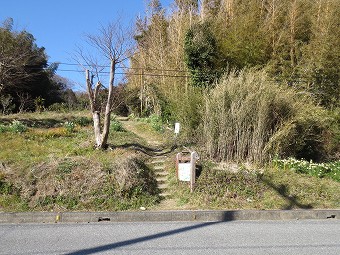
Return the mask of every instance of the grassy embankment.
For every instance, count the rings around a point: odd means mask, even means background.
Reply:
[[[20,211],[35,210],[39,211],[56,210],[123,210],[136,209],[142,206],[147,207],[157,204],[159,200],[157,185],[153,173],[145,164],[145,155],[135,150],[136,145],[147,149],[147,142],[142,138],[123,129],[119,122],[113,120],[111,126],[112,130],[109,138],[111,149],[104,151],[94,149],[91,121],[87,114],[83,112],[66,114],[45,112],[40,114],[31,114],[3,116],[0,120],[0,142],[1,146],[0,155],[0,211]],[[140,122],[140,129],[146,129],[146,124]]]
[[[158,209],[160,199],[153,171],[146,166],[145,162],[150,157],[143,152],[151,151],[149,141],[163,140],[160,144],[166,141],[165,136],[153,130],[148,123],[142,122],[135,123],[133,127],[140,135],[124,130],[117,121],[112,121],[112,131],[110,135],[110,149],[105,151],[93,150],[91,121],[84,112],[66,114],[48,113],[4,116],[0,118],[0,211],[46,211],[55,210],[62,211],[135,210],[142,206],[147,208]],[[339,174],[339,170],[322,170],[322,175],[306,173],[290,162],[276,161],[260,169],[252,165],[218,164],[203,162],[202,172],[198,178],[195,193],[190,193],[187,184],[176,181],[173,161],[168,161],[170,172],[169,182],[175,209],[273,209],[340,208],[339,194],[340,180],[329,175]]]

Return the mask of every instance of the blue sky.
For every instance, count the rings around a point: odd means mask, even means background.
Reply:
[[[39,47],[44,46],[51,62],[74,63],[71,56],[75,53],[76,45],[82,45],[83,34],[95,34],[100,26],[121,17],[123,22],[127,24],[134,22],[136,16],[144,14],[146,4],[146,0],[97,0],[93,1],[81,0],[57,0],[53,1],[45,0],[6,0],[1,1],[0,12],[0,22],[9,17],[14,18],[14,29],[19,30],[24,29],[33,34]],[[78,83],[83,83],[83,74],[72,72],[60,71],[57,73]],[[165,7],[169,6],[172,0],[161,0],[162,5]],[[71,66],[64,66],[60,65],[59,70],[68,70]]]

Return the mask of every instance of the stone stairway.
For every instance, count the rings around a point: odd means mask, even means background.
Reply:
[[[166,198],[170,196],[168,189],[168,172],[165,168],[165,163],[167,159],[167,156],[161,156],[155,155],[157,156],[153,156],[150,161],[150,167],[154,170],[156,178],[158,184],[158,188],[159,188],[161,192],[160,195],[161,197]]]

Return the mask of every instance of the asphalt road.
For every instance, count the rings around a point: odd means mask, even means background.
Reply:
[[[340,255],[340,220],[330,219],[324,220],[269,221],[237,221],[210,223],[184,222],[177,222],[113,223],[107,222],[83,224],[0,224],[0,254],[67,254],[71,255],[102,254],[169,254],[173,255],[180,254],[259,254],[263,255],[268,254],[301,254],[315,254]]]

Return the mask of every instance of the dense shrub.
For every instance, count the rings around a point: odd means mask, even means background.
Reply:
[[[152,116],[151,114],[147,120],[147,122],[151,124],[151,126],[154,130],[159,132],[163,132],[164,130],[163,124],[161,116],[154,114],[152,114]]]
[[[122,123],[115,119],[113,119],[112,121],[111,119],[110,125],[110,129],[113,131],[119,132],[123,132],[126,130],[123,127]]]
[[[296,93],[293,89],[282,85],[280,86],[269,79],[263,71],[244,71],[238,74],[232,73],[223,79],[205,98],[206,104],[204,112],[202,130],[202,143],[208,156],[218,160],[223,160],[263,162],[275,155],[286,157],[292,156],[298,158],[312,159],[317,161],[326,158],[326,145],[325,136],[330,124],[330,119],[325,111],[320,107],[314,105],[312,98],[305,94]]]
[[[48,111],[63,112],[68,112],[69,110],[69,109],[65,103],[55,103],[53,104],[48,107]]]

